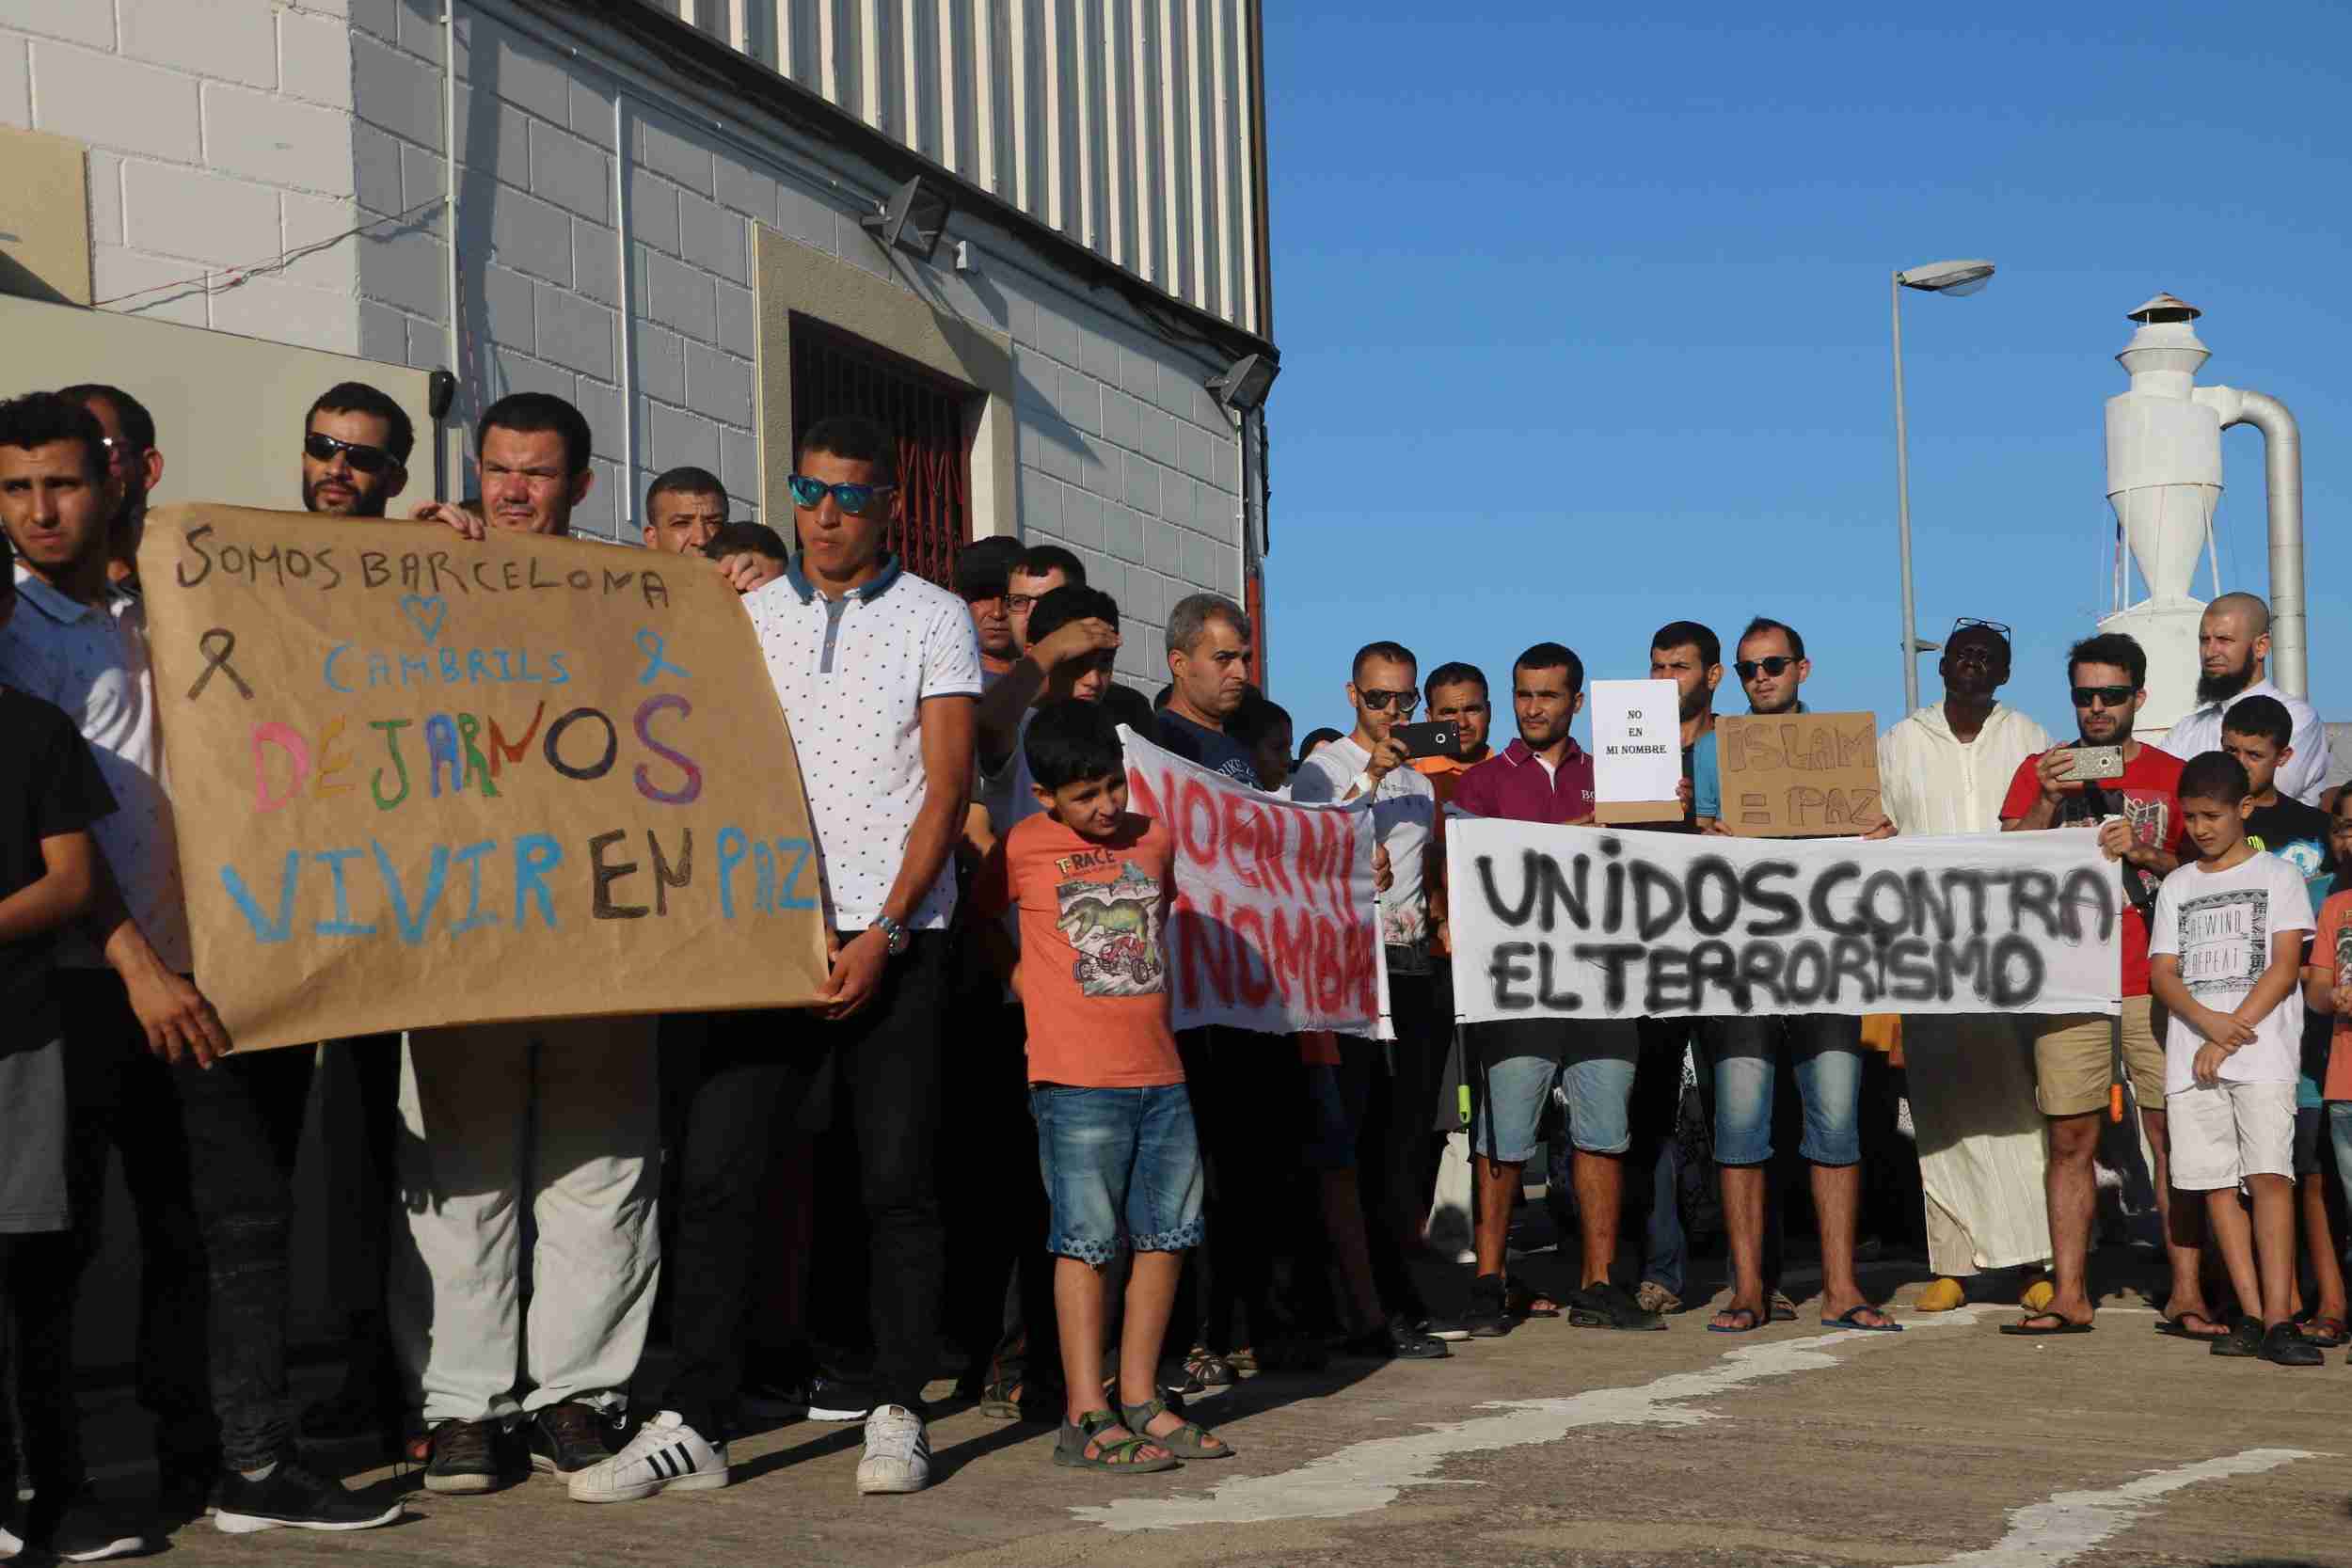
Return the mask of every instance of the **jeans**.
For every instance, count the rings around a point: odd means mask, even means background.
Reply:
[[[211,1308],[207,1339],[213,1404],[220,1425],[222,1462],[230,1469],[257,1469],[293,1452],[294,1433],[288,1417],[286,1354],[294,1171],[313,1069],[313,1048],[294,1047],[227,1057],[206,1069],[188,1058],[171,1068],[182,1105],[189,1161],[189,1181],[208,1263]]]
[[[751,1013],[714,1022],[709,1053],[689,1108],[678,1192],[672,1323],[676,1366],[666,1402],[707,1437],[726,1435],[742,1375],[743,1323],[760,1210],[760,1189],[775,1137],[799,1135],[810,1098],[845,1094],[855,1128],[860,1192],[870,1242],[870,1306],[879,1400],[923,1414],[922,1389],[934,1368],[945,1265],[935,1156],[941,1104],[941,1002],[951,938],[946,931],[920,931],[885,971],[878,991],[859,1012],[836,1022],[808,1011]]]
[[[108,1154],[119,1150],[138,1233],[140,1259],[135,1397],[156,1424],[158,1451],[183,1458],[209,1460],[220,1443],[205,1364],[210,1293],[202,1239],[190,1190],[189,1152],[174,1073],[151,1053],[121,982],[109,969],[59,969],[52,979],[65,1028],[71,1126],[68,1178],[73,1211],[73,1256],[64,1270],[44,1270],[68,1313],[81,1275],[96,1253],[103,1213]],[[69,1336],[55,1353],[61,1383],[73,1366]],[[40,1353],[30,1344],[23,1348],[23,1363],[30,1369]]]
[[[1702,1021],[1703,1035],[1712,1053],[1716,1101],[1716,1158],[1719,1165],[1760,1165],[1772,1161],[1775,1056],[1783,1045],[1791,1051],[1805,1128],[1798,1150],[1804,1161],[1836,1167],[1860,1162],[1859,1099],[1864,1066],[1859,1017],[1815,1014],[1745,1018],[1712,1018]]]
[[[571,1400],[609,1408],[622,1402],[646,1340],[658,1273],[659,1089],[653,1018],[587,1018],[412,1031],[404,1090],[400,1171],[409,1243],[393,1268],[393,1338],[427,1421],[503,1419]],[[536,1228],[535,1246],[525,1258],[522,1210],[528,1204]]]
[[[1183,1085],[1108,1088],[1040,1084],[1029,1091],[1038,1132],[1040,1163],[1053,1210],[1045,1250],[1101,1268],[1124,1251],[1182,1252],[1200,1244],[1202,1235],[1203,1180],[1190,1102]]]
[[[2326,1105],[2328,1133],[2333,1151],[2337,1180],[2344,1188],[2347,1202],[2352,1202],[2352,1101],[2329,1101]]]

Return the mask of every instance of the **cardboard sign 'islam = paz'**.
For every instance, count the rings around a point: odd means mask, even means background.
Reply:
[[[151,515],[138,557],[198,977],[244,1051],[400,1028],[546,1018],[791,1006],[810,1002],[826,975],[819,871],[795,754],[746,613],[703,560],[496,531],[477,544],[437,526],[193,505]]]

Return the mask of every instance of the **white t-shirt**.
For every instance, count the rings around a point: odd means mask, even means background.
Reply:
[[[1383,942],[1394,946],[1418,945],[1428,934],[1423,863],[1432,835],[1437,807],[1435,791],[1427,777],[1407,765],[1391,770],[1382,779],[1373,797],[1374,828],[1390,856],[1392,879],[1389,891],[1379,895]],[[1370,761],[1370,753],[1350,736],[1343,736],[1320,749],[1293,774],[1291,799],[1300,803],[1339,802]]]
[[[2301,874],[2278,856],[2257,850],[2240,864],[2219,872],[2206,872],[2200,862],[2188,861],[2165,879],[2157,895],[2151,926],[2150,955],[2177,957],[2184,984],[2200,1005],[2226,1014],[2244,1001],[2270,962],[2271,939],[2277,931],[2313,930],[2310,900]],[[2292,993],[2257,1023],[2255,1039],[2225,1059],[2219,1077],[2234,1083],[2294,1083],[2298,1075],[2303,1008]],[[2184,1092],[2194,1087],[2193,1061],[2204,1039],[2188,1022],[2175,1017],[2168,1022],[2166,1092]]]
[[[927,794],[919,719],[923,701],[943,696],[979,696],[982,669],[969,610],[958,595],[903,572],[894,558],[873,580],[832,602],[816,593],[797,566],[744,597],[773,688],[792,733],[837,930],[861,931],[875,921],[899,869],[909,833]],[[907,922],[914,929],[944,928],[955,904],[955,879],[949,863]]]
[[[91,824],[91,832],[122,894],[127,909],[163,962],[174,971],[188,973],[192,960],[172,809],[166,787],[144,609],[135,597],[113,588],[97,606],[83,606],[53,589],[20,565],[14,573],[19,606],[0,638],[0,679],[65,711],[86,740],[119,809]],[[56,960],[66,967],[103,968],[103,957],[77,927],[61,935]]]

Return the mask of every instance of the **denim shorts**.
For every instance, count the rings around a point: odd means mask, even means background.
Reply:
[[[1176,1253],[1201,1243],[1204,1180],[1187,1085],[1109,1088],[1037,1085],[1030,1088],[1030,1105],[1038,1128],[1040,1159],[1051,1207],[1047,1252],[1095,1265],[1109,1263],[1124,1249]]]
[[[1815,1014],[1702,1020],[1702,1037],[1711,1054],[1716,1102],[1715,1159],[1722,1165],[1759,1165],[1772,1158],[1772,1131],[1777,1053],[1785,1045],[1794,1055],[1794,1074],[1804,1108],[1804,1130],[1798,1154],[1808,1163],[1831,1167],[1860,1163],[1859,1102],[1864,1063],[1859,1017]]]
[[[1471,1146],[1475,1153],[1504,1164],[1523,1163],[1535,1152],[1543,1109],[1556,1077],[1566,1089],[1570,1140],[1578,1150],[1601,1154],[1623,1153],[1630,1145],[1629,1105],[1639,1051],[1639,1030],[1631,1020],[1571,1021],[1552,1018],[1493,1022],[1471,1027],[1473,1057],[1468,1069],[1472,1103]]]

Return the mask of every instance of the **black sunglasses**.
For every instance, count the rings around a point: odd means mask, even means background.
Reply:
[[[1734,669],[1743,682],[1754,679],[1759,672],[1767,675],[1777,676],[1799,661],[1795,657],[1788,656],[1770,656],[1757,660],[1735,660]]]
[[[404,466],[382,448],[342,440],[318,432],[306,434],[303,450],[312,460],[328,464],[339,454],[343,455],[354,471],[371,476]]]
[[[2088,708],[2102,703],[2108,708],[2119,708],[2127,705],[2137,689],[2129,684],[2095,687],[2076,686],[2072,688],[2071,695],[2074,705],[2080,708]]]
[[[1394,690],[1359,687],[1358,694],[1367,709],[1375,712],[1385,711],[1393,702],[1400,716],[1409,715],[1419,707],[1420,693],[1414,689]]]
[[[863,515],[877,498],[889,494],[898,487],[893,484],[874,484],[845,483],[829,484],[819,480],[797,473],[790,476],[787,483],[796,504],[803,509],[816,509],[827,494],[831,494],[841,512],[853,516]]]

